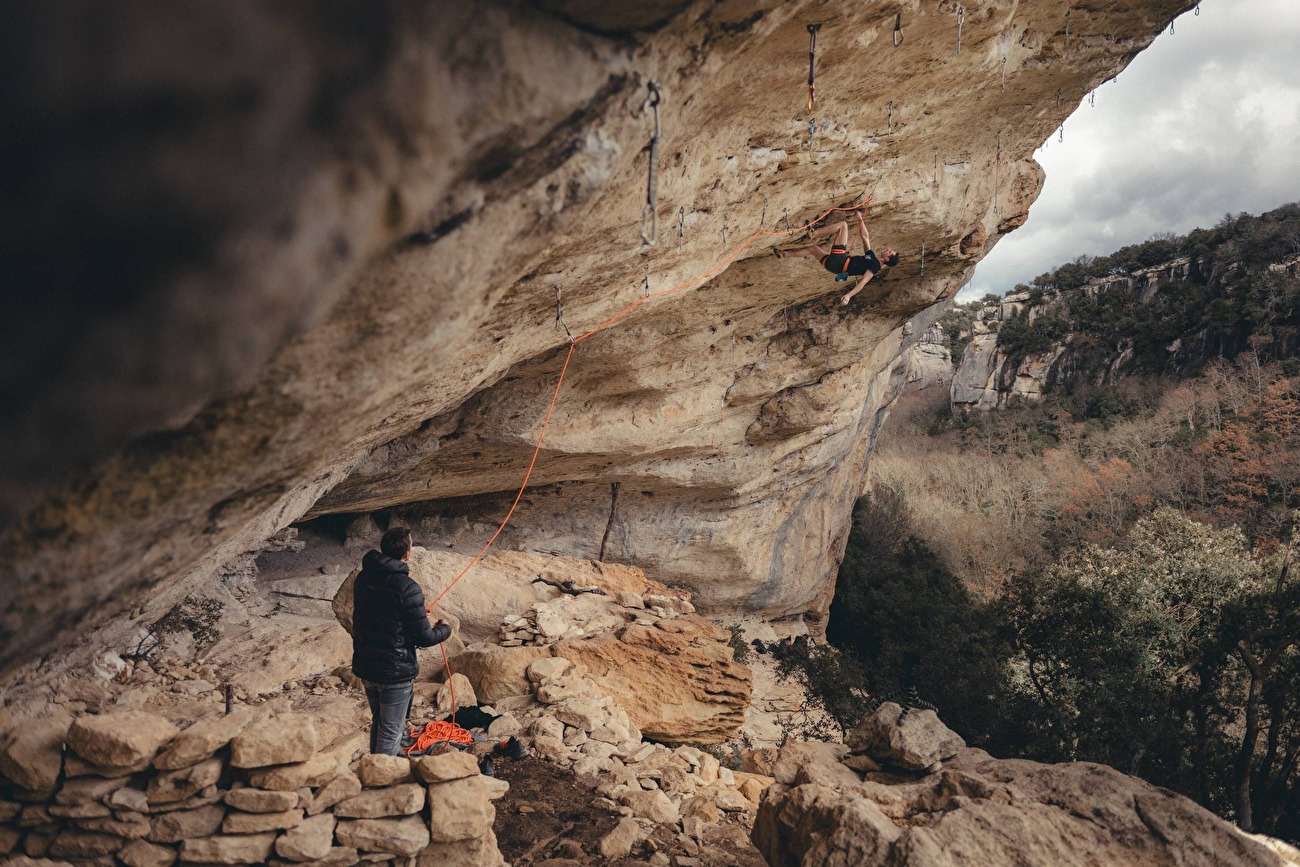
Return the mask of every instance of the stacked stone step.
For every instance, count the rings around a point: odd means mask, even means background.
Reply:
[[[365,755],[353,762],[366,737],[360,733],[321,750],[312,718],[301,714],[257,715],[245,708],[229,714],[206,717],[183,731],[161,716],[139,710],[71,718],[63,715],[26,722],[0,735],[0,772],[7,782],[0,790],[0,856],[53,859],[70,864],[124,864],[130,867],[165,867],[178,861],[199,864],[301,864],[347,865],[398,858],[420,865],[454,863],[487,867],[503,864],[491,828],[495,813],[492,801],[506,793],[508,783],[480,776],[474,757],[461,752],[415,759]]]
[[[601,844],[601,854],[608,859],[626,857],[636,843],[649,836],[656,826],[675,825],[683,836],[683,844],[697,845],[708,828],[721,820],[724,814],[753,811],[772,778],[737,772],[722,766],[713,754],[687,744],[673,748],[641,740],[641,732],[615,700],[602,693],[581,667],[562,657],[549,657],[530,663],[526,674],[535,688],[536,705],[518,713],[524,740],[538,757],[582,774],[605,778],[600,789],[605,807],[626,817]]]

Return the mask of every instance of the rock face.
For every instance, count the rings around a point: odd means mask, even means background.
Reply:
[[[771,865],[825,865],[829,867],[944,867],[974,864],[1020,864],[1029,867],[1068,865],[1251,865],[1278,867],[1278,857],[1190,800],[1100,765],[1085,763],[1046,765],[1029,761],[994,759],[981,750],[961,748],[931,773],[857,772],[848,766],[864,756],[850,756],[842,746],[794,743],[784,748],[776,768],[776,782],[764,792],[752,840]],[[869,736],[858,741],[872,759],[886,764],[896,754],[892,748],[878,749],[880,728],[898,724],[898,707],[885,705],[858,729]],[[960,739],[937,722],[911,711],[903,722],[905,742],[960,743]]]
[[[956,291],[985,249],[1024,219],[1042,177],[1029,155],[1088,91],[1118,70],[1192,0],[1114,3],[1087,10],[1086,37],[1066,41],[1060,7],[992,0],[964,20],[965,51],[955,54],[952,4],[909,6],[903,47],[890,45],[896,5],[875,1],[829,7],[764,0],[687,12],[687,3],[654,4],[650,17],[566,2],[387,8],[354,18],[262,2],[167,12],[123,8],[96,20],[65,12],[59,0],[14,25],[13,44],[49,46],[15,55],[16,178],[76,177],[51,200],[42,184],[8,183],[2,222],[26,292],[5,318],[0,449],[1,668],[7,670],[165,590],[199,586],[224,563],[302,516],[398,508],[459,553],[478,551],[514,497],[570,346],[555,314],[576,337],[638,302],[616,325],[576,345],[527,494],[498,545],[632,563],[693,588],[702,611],[741,608],[771,615],[824,614],[875,428],[892,395],[901,323]],[[767,238],[740,249],[752,230],[778,231],[869,192],[873,236],[903,251],[903,264],[847,308],[809,262],[772,260]],[[640,243],[652,117],[642,110],[652,73],[661,89],[656,246]],[[114,119],[121,147],[99,148],[78,135],[52,149],[41,132]],[[810,118],[801,81],[810,19],[820,20],[817,111]],[[465,65],[462,46],[492,61]],[[925,275],[912,266],[926,244]]]

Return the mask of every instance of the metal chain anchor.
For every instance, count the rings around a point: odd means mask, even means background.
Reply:
[[[1095,108],[1095,91],[1089,92],[1089,100],[1090,108]]]
[[[642,115],[651,110],[653,114],[653,132],[650,140],[648,170],[647,194],[641,217],[640,232],[644,246],[652,246],[656,243],[657,233],[657,169],[660,129],[659,107],[662,97],[660,85],[652,79],[648,84],[648,93],[642,105]]]
[[[562,309],[562,283],[556,283],[555,286],[557,302],[555,326],[557,330],[563,330],[570,343],[574,343],[574,338],[571,332],[563,320]]]

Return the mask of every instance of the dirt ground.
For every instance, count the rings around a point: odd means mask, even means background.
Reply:
[[[649,839],[637,845],[629,857],[611,862],[600,855],[599,843],[621,818],[614,807],[598,804],[597,780],[579,776],[533,757],[517,761],[497,761],[496,776],[509,782],[511,787],[506,796],[496,802],[497,814],[494,829],[502,856],[515,867],[585,867],[589,865],[634,865],[651,863],[706,867],[765,867],[765,862],[747,839],[752,816],[729,817],[709,831],[704,847],[684,841],[676,828],[661,825]]]

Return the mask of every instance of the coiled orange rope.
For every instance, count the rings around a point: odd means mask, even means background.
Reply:
[[[473,739],[471,733],[454,722],[433,720],[427,723],[418,731],[412,726],[409,735],[416,740],[403,751],[409,758],[413,752],[425,752],[438,743],[447,743],[470,744]]]

